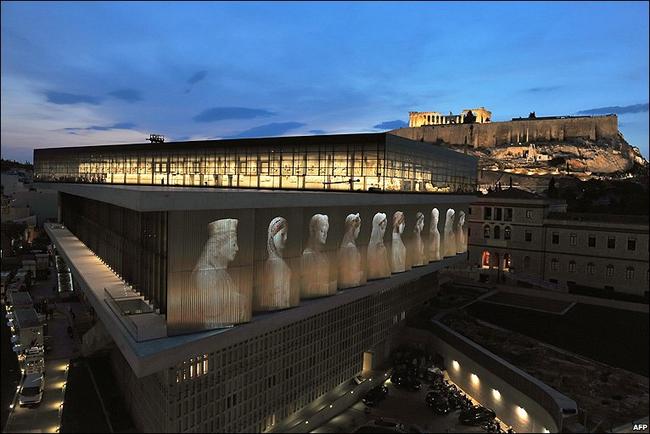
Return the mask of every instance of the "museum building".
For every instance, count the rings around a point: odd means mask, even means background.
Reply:
[[[414,309],[421,307],[436,293],[438,269],[465,261],[467,246],[466,216],[476,188],[476,158],[441,147],[383,133],[99,146],[34,150],[36,181],[59,192],[59,222],[45,227],[100,321],[83,337],[85,352],[111,347],[114,372],[137,428],[147,432],[256,432],[268,430],[355,375],[382,364],[391,350],[391,339]]]

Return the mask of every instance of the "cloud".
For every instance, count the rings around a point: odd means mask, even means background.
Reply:
[[[193,85],[198,82],[204,79],[207,75],[207,71],[203,70],[197,72],[190,77],[187,81],[188,84]]]
[[[394,120],[392,121],[385,121],[381,123],[374,126],[372,127],[375,129],[389,130],[407,127],[408,125],[409,124],[401,120]]]
[[[638,104],[626,106],[614,106],[597,108],[578,111],[577,114],[582,115],[588,115],[611,114],[613,113],[618,114],[639,113],[648,112],[649,110],[649,103],[642,104]]]
[[[116,123],[112,125],[108,126],[102,126],[94,125],[89,127],[79,128],[64,128],[63,130],[67,131],[71,134],[76,134],[80,131],[107,131],[119,129],[131,129],[137,126],[133,123],[129,122],[122,122],[120,123]]]
[[[274,113],[261,109],[255,109],[239,107],[213,107],[215,108],[208,109],[193,117],[193,120],[197,122],[211,122],[232,119],[250,119],[258,117],[270,116],[274,115]]]
[[[319,129],[315,129],[313,130],[312,130],[307,131],[311,134],[318,135],[322,135],[327,134],[327,131]]]
[[[526,89],[525,92],[532,93],[542,93],[553,92],[557,90],[561,89],[565,86],[555,85],[557,86],[550,86],[534,87]]]
[[[88,95],[80,95],[61,92],[51,91],[46,91],[45,94],[47,98],[48,102],[62,105],[69,104],[73,104],[86,103],[94,105],[99,105],[101,100],[99,98]]]
[[[112,96],[130,103],[140,101],[143,99],[139,91],[134,89],[120,89],[108,93]]]
[[[275,123],[267,124],[251,128],[232,136],[226,138],[244,138],[261,137],[280,136],[291,130],[293,130],[305,126],[305,123],[295,122],[285,122],[281,123]]]

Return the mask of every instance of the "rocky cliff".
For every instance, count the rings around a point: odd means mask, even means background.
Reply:
[[[525,121],[529,126],[522,129],[523,122],[509,122],[475,125],[446,125],[442,128],[434,126],[393,130],[391,133],[415,140],[443,145],[459,151],[479,157],[479,168],[485,170],[506,172],[523,175],[572,175],[580,177],[602,177],[623,178],[647,174],[648,163],[637,148],[630,146],[618,129],[611,131],[605,128],[616,121],[615,116],[605,118],[595,118],[546,121]],[[567,125],[574,126],[579,122],[585,131],[568,129]]]

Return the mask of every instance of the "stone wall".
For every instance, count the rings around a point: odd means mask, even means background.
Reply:
[[[441,141],[448,144],[462,145],[466,144],[475,147],[493,147],[497,146],[542,141],[561,141],[574,138],[579,138],[595,140],[602,138],[615,137],[618,133],[618,122],[616,114],[607,116],[555,119],[537,119],[476,124],[437,125],[412,128],[401,128],[390,132],[409,139],[427,142]]]

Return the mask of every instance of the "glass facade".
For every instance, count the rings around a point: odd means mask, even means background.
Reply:
[[[442,147],[410,140],[384,133],[325,136],[284,137],[273,138],[98,146],[69,148],[41,149],[34,150],[35,178],[36,182],[57,182],[220,187],[267,189],[368,191],[377,190],[415,192],[459,193],[475,191],[477,159]]]

